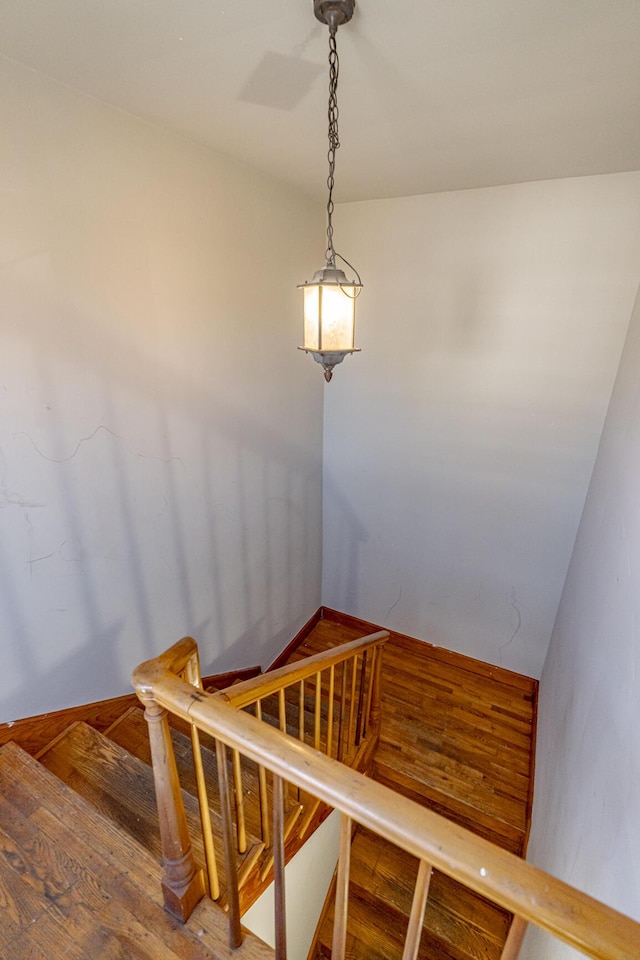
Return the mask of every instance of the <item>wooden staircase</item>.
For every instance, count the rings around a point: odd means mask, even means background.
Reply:
[[[70,786],[159,860],[162,855],[152,772],[149,761],[136,755],[140,734],[144,735],[146,725],[141,711],[133,707],[114,728],[119,737],[112,739],[81,722],[76,723],[52,743],[38,758],[44,766]],[[182,795],[196,861],[204,863],[198,803],[195,794],[184,788]],[[240,876],[247,877],[265,846],[249,833],[246,853],[238,854],[237,865]],[[213,807],[211,814],[214,836],[221,845],[222,832],[219,813]],[[190,755],[188,761],[180,764],[182,784],[189,779]],[[182,748],[185,737],[174,730],[173,738]],[[130,743],[127,734],[129,730],[133,735]]]
[[[274,954],[252,936],[236,952],[228,949],[223,911],[205,898],[184,928],[160,909],[160,840],[146,723],[141,709],[132,706],[102,732],[83,722],[75,722],[38,753],[39,765],[11,743],[0,749],[0,796],[2,804],[2,894],[12,920],[0,937],[3,958],[105,957],[109,960],[247,956],[261,958]],[[374,769],[375,778],[518,854],[524,851],[528,819],[535,683],[456,657],[404,638],[392,637],[384,653],[382,734]],[[352,960],[393,960],[401,957],[418,864],[410,855],[359,828],[352,844],[351,891],[347,956]],[[499,960],[510,922],[509,914],[441,874],[433,874],[419,957],[426,960]],[[268,884],[274,856],[261,838],[258,769],[248,761],[242,768],[246,841],[236,856],[242,913]],[[196,862],[204,863],[189,727],[176,718],[171,731]],[[322,619],[289,658],[293,662],[364,635],[371,625],[345,624],[338,616]],[[325,814],[294,791],[287,801],[285,831],[287,860],[308,836],[310,816],[318,823]],[[313,952],[318,959],[331,957],[332,904],[328,902]],[[203,738],[203,764],[208,780],[218,781],[214,745]],[[210,813],[216,846],[223,845],[220,815],[214,804]],[[277,700],[262,718],[282,727]],[[104,870],[105,889],[92,873]],[[220,905],[227,904],[222,875]],[[22,821],[33,821],[35,833],[30,834]],[[313,713],[313,699],[304,707]],[[64,942],[67,953],[54,947]]]
[[[229,948],[224,877],[220,877],[221,894],[217,905],[205,897],[184,927],[163,909],[160,834],[147,727],[141,707],[132,705],[103,732],[82,721],[74,721],[33,757],[10,741],[0,748],[0,902],[4,908],[0,929],[0,956],[5,960],[55,960],[59,956],[75,960],[179,960],[208,960],[226,958],[273,960],[273,950],[248,933],[237,951]],[[269,884],[274,857],[259,837],[258,772],[245,762],[242,767],[245,822],[245,849],[235,856],[243,913]],[[183,789],[182,796],[197,863],[205,863],[191,742],[186,725],[174,717],[171,734]],[[302,805],[293,797],[286,803],[285,846],[288,859],[305,842],[300,832]],[[213,744],[202,743],[204,771],[215,789],[218,774]],[[220,812],[212,805],[210,809],[214,840],[219,850],[223,846]],[[265,712],[265,720],[277,725],[277,718]],[[305,830],[310,832],[315,824],[306,822]]]
[[[531,801],[536,689],[536,682],[393,633],[384,650],[381,736],[373,768],[374,779],[518,855],[525,853]],[[377,836],[358,827],[352,843],[347,954],[350,960],[401,960],[418,867],[417,860]],[[420,960],[500,960],[511,920],[509,913],[436,871],[431,881],[419,955]],[[369,631],[372,626],[329,612],[292,656],[305,657]],[[333,904],[329,902],[317,937],[315,958],[331,958]]]
[[[147,960],[230,960],[225,914],[205,897],[184,926],[164,911],[160,887],[161,872],[157,859],[137,840],[96,809],[15,744],[7,743],[0,750],[0,901],[3,905],[0,926],[0,955],[5,960]],[[246,960],[272,960],[273,951],[249,934],[234,956]],[[74,775],[76,787],[82,778],[77,771]],[[108,804],[114,809],[117,797]]]
[[[108,818],[159,862],[162,855],[147,726],[142,709],[135,706],[127,710],[103,734],[82,721],[76,721],[42,750],[37,757],[42,765],[75,791],[103,816]],[[236,850],[236,867],[240,892],[240,907],[243,914],[271,882],[273,856],[260,837],[259,781],[257,768],[246,762],[242,766],[245,836],[242,850]],[[191,742],[184,723],[172,717],[171,734],[182,788],[182,795],[195,861],[201,865],[205,861]],[[311,830],[303,815],[305,808],[295,797],[288,797],[285,806],[285,849],[288,860],[298,850]],[[214,745],[201,743],[205,774],[211,787],[211,797],[215,799],[218,775]],[[210,812],[215,847],[219,850],[223,847],[223,833],[220,813],[212,798]],[[224,877],[221,873],[219,905],[225,909],[227,902]],[[275,718],[265,712],[264,719],[275,724]]]

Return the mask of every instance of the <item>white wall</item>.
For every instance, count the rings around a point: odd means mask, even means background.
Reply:
[[[0,64],[0,321],[2,334],[0,360],[0,721],[126,692],[132,667],[188,632],[200,641],[204,670],[268,662],[320,604],[322,388],[318,372],[296,348],[300,335],[298,283],[313,270],[321,250],[322,209],[255,172],[3,60]]]
[[[337,208],[336,245],[359,269],[366,287],[359,302],[359,355],[346,359],[327,389],[325,406],[324,553],[323,603],[477,658],[539,677],[549,641],[640,274],[640,173],[631,173],[344,205]]]
[[[640,694],[640,296],[635,308],[584,511],[540,687],[536,786],[529,860],[640,921]],[[545,960],[574,956],[574,952],[538,934],[529,936],[522,959]]]
[[[285,867],[285,891],[287,926],[287,960],[306,960],[310,949],[339,856],[341,818],[339,811],[334,810]],[[242,918],[243,925],[270,946],[275,948],[275,922],[274,887],[272,883]]]

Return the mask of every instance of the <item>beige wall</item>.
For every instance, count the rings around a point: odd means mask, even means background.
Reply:
[[[325,392],[324,566],[323,603],[478,658],[534,676],[540,676],[640,275],[640,173],[631,173],[342,205],[335,222],[337,247],[359,268],[366,286],[359,302],[359,355],[346,360]]]
[[[634,312],[602,438],[541,683],[540,692],[536,787],[529,858],[545,869],[640,921],[640,739],[640,446],[640,297]],[[555,960],[577,954],[538,934],[529,937],[522,959]]]
[[[334,810],[318,829],[312,833],[285,868],[285,891],[287,910],[287,960],[307,960],[309,952],[339,857],[341,817],[339,811]],[[243,925],[270,946],[275,948],[275,923],[274,884],[271,884],[242,917]]]
[[[0,721],[125,692],[132,666],[189,632],[200,641],[204,670],[269,661],[320,604],[322,382],[297,350],[300,309],[295,285],[314,268],[322,249],[322,209],[252,171],[3,60],[0,64],[0,322],[2,334],[0,358]]]

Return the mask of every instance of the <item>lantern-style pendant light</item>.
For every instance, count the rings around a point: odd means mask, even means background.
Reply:
[[[334,250],[332,216],[334,207],[333,196],[336,151],[339,147],[337,91],[339,67],[336,39],[337,28],[352,18],[356,0],[314,0],[314,10],[316,18],[329,27],[329,105],[328,150],[329,172],[328,176],[327,231],[326,265],[316,272],[312,280],[299,285],[304,295],[304,345],[300,348],[313,356],[323,367],[326,381],[331,381],[333,369],[346,355],[360,351],[355,346],[355,305],[362,288],[360,277],[355,269]],[[355,273],[357,281],[349,280],[344,271],[336,266],[336,257]]]

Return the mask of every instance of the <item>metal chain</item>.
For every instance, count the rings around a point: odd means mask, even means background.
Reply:
[[[329,171],[327,181],[328,192],[327,213],[327,244],[326,257],[327,265],[335,268],[335,251],[333,245],[333,233],[332,216],[334,208],[333,195],[336,151],[340,147],[338,132],[338,120],[339,114],[337,100],[337,92],[339,69],[339,60],[338,56],[335,31],[330,31],[329,46],[329,74],[328,137],[329,144],[328,155]]]

